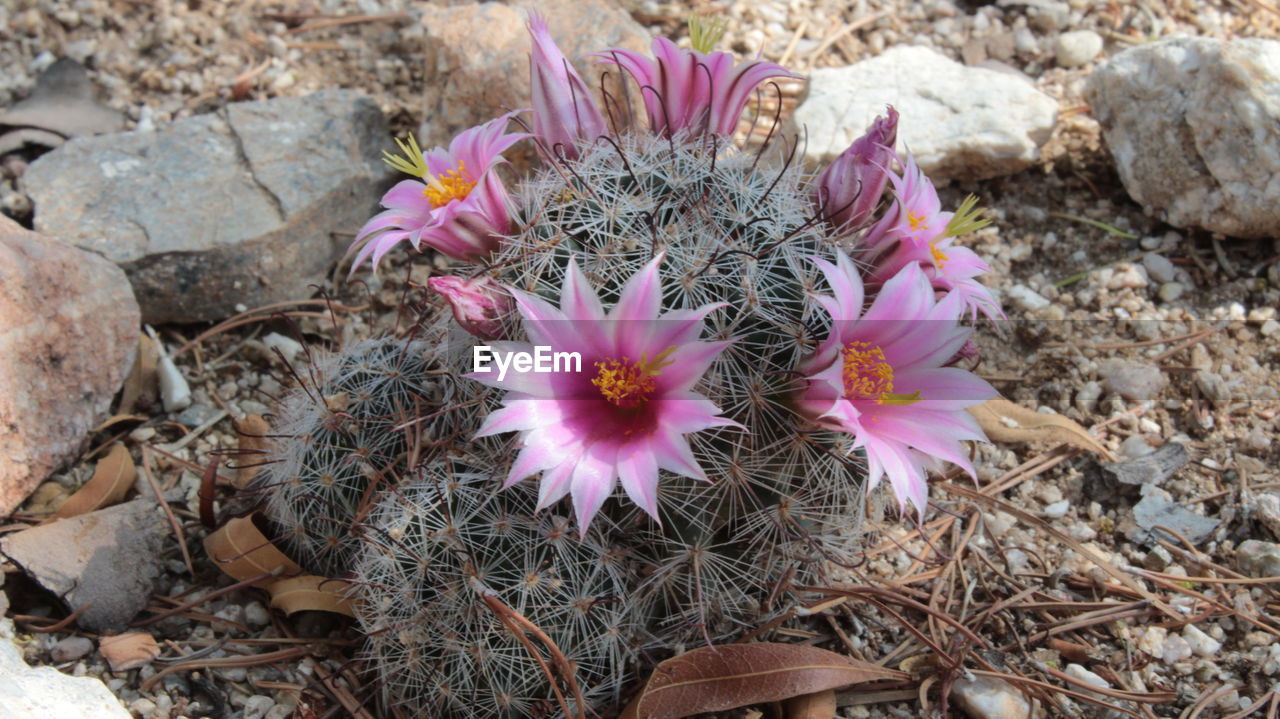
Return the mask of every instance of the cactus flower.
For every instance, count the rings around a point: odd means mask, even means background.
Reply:
[[[939,301],[919,265],[910,264],[883,285],[873,302],[863,313],[864,288],[855,265],[841,252],[835,264],[815,258],[834,294],[815,298],[831,317],[830,335],[799,369],[806,379],[797,399],[799,413],[820,426],[854,435],[853,449],[865,449],[869,489],[886,476],[904,509],[908,501],[923,515],[927,500],[926,469],[936,468],[940,460],[952,462],[975,476],[961,441],[987,439],[975,419],[964,410],[997,395],[987,382],[964,369],[946,366],[961,351],[973,330],[958,325],[963,305],[959,296],[951,293]]]
[[[489,386],[507,390],[500,408],[489,414],[476,436],[519,431],[521,448],[506,478],[506,486],[541,471],[538,506],[542,509],[569,493],[582,533],[620,480],[628,497],[657,521],[657,486],[659,469],[708,482],[684,435],[714,427],[739,425],[720,415],[720,409],[692,388],[730,342],[697,342],[705,317],[725,303],[659,314],[663,294],[658,275],[661,254],[625,283],[615,307],[607,313],[575,262],[569,262],[558,309],[543,299],[511,288],[530,343],[495,342],[492,351],[533,353],[537,347],[580,354],[579,371],[528,372],[476,372],[469,376]]]
[[[603,62],[620,65],[639,85],[651,132],[669,136],[681,130],[689,130],[697,134],[709,132],[731,137],[751,93],[761,82],[774,77],[798,78],[803,77],[774,63],[756,59],[736,66],[733,56],[726,52],[703,53],[696,50],[681,50],[667,38],[657,37],[652,42],[653,59],[629,50],[615,49],[598,54]]]
[[[488,340],[499,339],[505,335],[504,320],[514,309],[513,300],[499,284],[486,277],[469,279],[443,275],[429,278],[427,282],[430,289],[442,295],[450,306],[453,316],[460,326],[469,333],[481,339]]]
[[[535,13],[531,13],[528,28],[533,42],[531,62],[531,84],[534,134],[551,149],[560,146],[565,156],[572,159],[578,156],[576,142],[580,140],[593,140],[606,132],[605,122],[586,84],[555,43],[543,18]]]
[[[383,256],[399,242],[407,240],[419,251],[424,244],[456,259],[470,261],[482,259],[498,247],[501,237],[511,231],[510,196],[493,168],[506,161],[500,154],[528,134],[504,132],[513,112],[484,124],[464,130],[452,140],[448,149],[437,147],[424,155],[413,138],[407,143],[399,143],[405,157],[388,156],[388,163],[397,169],[421,179],[400,181],[385,194],[381,203],[385,210],[371,218],[358,232],[352,248],[360,247],[352,266],[353,271],[369,258],[375,268]]]
[[[888,117],[877,117],[869,130],[830,164],[817,179],[813,191],[813,201],[832,228],[838,232],[850,231],[862,227],[876,209],[891,174],[888,168],[894,158],[893,147],[896,141],[898,114],[893,107],[888,107]]]

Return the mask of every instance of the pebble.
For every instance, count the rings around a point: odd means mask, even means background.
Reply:
[[[1280,322],[1274,319],[1268,319],[1264,321],[1259,329],[1259,333],[1262,337],[1269,338],[1280,334]]]
[[[262,719],[275,705],[274,699],[269,696],[261,695],[254,695],[245,700],[243,707],[242,719]]]
[[[1163,655],[1163,647],[1168,635],[1167,629],[1159,627],[1148,627],[1140,631],[1136,641],[1136,647],[1141,651],[1153,657],[1158,657]]]
[[[1144,288],[1150,283],[1139,267],[1128,263],[1124,263],[1116,267],[1106,283],[1107,288],[1113,290],[1128,288]]]
[[[1089,381],[1081,386],[1076,392],[1075,403],[1076,407],[1082,412],[1089,413],[1093,412],[1102,393],[1102,388],[1101,384],[1095,381]]]
[[[1080,30],[1063,33],[1057,37],[1055,44],[1055,54],[1058,64],[1063,67],[1078,67],[1094,60],[1103,51],[1103,38],[1092,30]]]
[[[290,337],[273,332],[263,337],[262,342],[269,350],[278,350],[286,362],[292,363],[294,359],[304,348],[299,342]]]
[[[1221,642],[1215,639],[1193,625],[1189,624],[1184,627],[1182,636],[1195,654],[1201,657],[1210,658],[1216,655],[1222,646]]]
[[[1168,379],[1159,367],[1141,362],[1122,360],[1110,360],[1099,364],[1099,373],[1103,379],[1103,386],[1108,390],[1125,398],[1138,400],[1147,399],[1155,399],[1163,388],[1168,384]]]
[[[162,403],[166,412],[175,412],[180,411],[190,406],[192,402],[192,396],[189,384],[173,362],[168,356],[161,356],[157,364]]]
[[[1046,517],[1055,519],[1065,517],[1071,503],[1067,500],[1062,500],[1045,506],[1043,512]]]
[[[1010,683],[989,677],[979,676],[972,679],[958,678],[953,684],[951,697],[961,709],[972,719],[1028,719],[1031,715],[1031,707],[1025,696]]]
[[[1007,296],[1011,304],[1016,308],[1030,313],[1050,306],[1050,301],[1025,285],[1021,284],[1015,284],[1006,291]]]
[[[1174,280],[1176,268],[1170,260],[1162,255],[1155,253],[1149,253],[1142,258],[1142,263],[1151,279],[1160,283],[1168,283]]]
[[[1097,674],[1078,664],[1071,663],[1066,666],[1064,670],[1065,673],[1083,682],[1099,688],[1107,689],[1112,686],[1107,681]]]
[[[1259,427],[1255,427],[1246,434],[1241,440],[1241,447],[1248,452],[1259,454],[1265,453],[1270,449],[1271,443],[1271,437]]]
[[[1122,442],[1119,450],[1120,454],[1129,459],[1137,459],[1152,454],[1155,450],[1145,439],[1142,435],[1131,435]]]
[[[1243,542],[1236,548],[1236,558],[1238,566],[1243,573],[1256,577],[1280,577],[1280,544],[1259,540],[1250,539]]]
[[[1167,664],[1173,664],[1187,659],[1191,657],[1193,653],[1190,645],[1183,637],[1176,635],[1170,635],[1165,640],[1161,652],[1161,659]]]
[[[262,603],[256,601],[248,603],[244,608],[244,621],[252,627],[260,627],[268,625],[271,621],[271,617],[270,613]]]
[[[1222,376],[1216,373],[1203,370],[1197,370],[1194,375],[1195,384],[1205,396],[1216,404],[1224,403],[1231,399],[1231,393],[1227,383]]]
[[[50,657],[52,661],[59,664],[74,661],[88,655],[93,649],[93,641],[85,637],[71,636],[61,640],[52,646],[49,650]]]

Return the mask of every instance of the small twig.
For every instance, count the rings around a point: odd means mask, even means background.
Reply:
[[[302,25],[284,31],[288,35],[295,35],[314,30],[343,26],[353,24],[387,21],[401,21],[410,19],[410,15],[406,13],[389,13],[377,15],[358,15],[342,17],[334,17],[309,20]]]
[[[152,489],[158,503],[165,513],[174,536],[178,543],[184,562],[191,577],[195,577],[194,567],[190,556],[181,526],[168,503],[164,498],[163,493],[150,468],[151,457],[148,452],[149,447],[143,444],[142,449],[143,456],[141,466],[143,475]]]

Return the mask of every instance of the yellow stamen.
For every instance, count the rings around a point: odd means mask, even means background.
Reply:
[[[650,361],[644,354],[639,362],[633,362],[627,357],[596,362],[597,375],[592,381],[605,399],[616,406],[627,409],[633,409],[644,403],[656,388],[654,378],[672,361],[667,359],[676,348],[672,345]]]
[[[459,162],[457,169],[438,175],[427,175],[423,177],[427,184],[423,191],[423,196],[429,200],[433,208],[439,208],[454,200],[465,199],[478,182],[470,178],[464,163]]]
[[[913,231],[919,231],[929,229],[928,225],[925,222],[926,216],[907,210],[907,219],[910,226]]]
[[[935,241],[930,241],[930,252],[932,256],[934,266],[938,269],[942,269],[949,258],[941,249],[939,249]]]
[[[394,155],[387,151],[383,151],[384,161],[396,170],[421,178],[427,176],[428,170],[424,156],[414,136],[410,133],[407,142],[394,138],[404,157]]]
[[[893,368],[887,361],[881,348],[862,341],[848,343],[843,352],[842,382],[845,390],[844,397],[850,400],[874,400],[881,404],[896,405],[909,405],[921,400],[920,391],[909,394],[893,394],[894,385]]]

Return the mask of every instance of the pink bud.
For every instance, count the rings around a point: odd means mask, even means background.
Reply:
[[[450,305],[454,318],[463,329],[480,339],[489,340],[501,338],[505,333],[504,319],[514,310],[513,300],[497,283],[488,278],[463,279],[455,276],[436,276],[428,279],[429,288],[442,295]]]
[[[823,171],[814,186],[813,199],[823,216],[835,230],[845,232],[855,230],[863,226],[875,210],[887,184],[890,165],[894,158],[893,147],[896,142],[898,112],[889,106],[887,118],[877,117],[866,134],[857,140]]]
[[[586,84],[555,43],[544,19],[536,13],[531,13],[528,28],[533,41],[531,63],[531,88],[534,110],[533,121],[535,135],[554,152],[558,144],[566,157],[576,158],[578,154],[576,144],[580,140],[593,141],[605,132],[605,122],[592,97]]]

